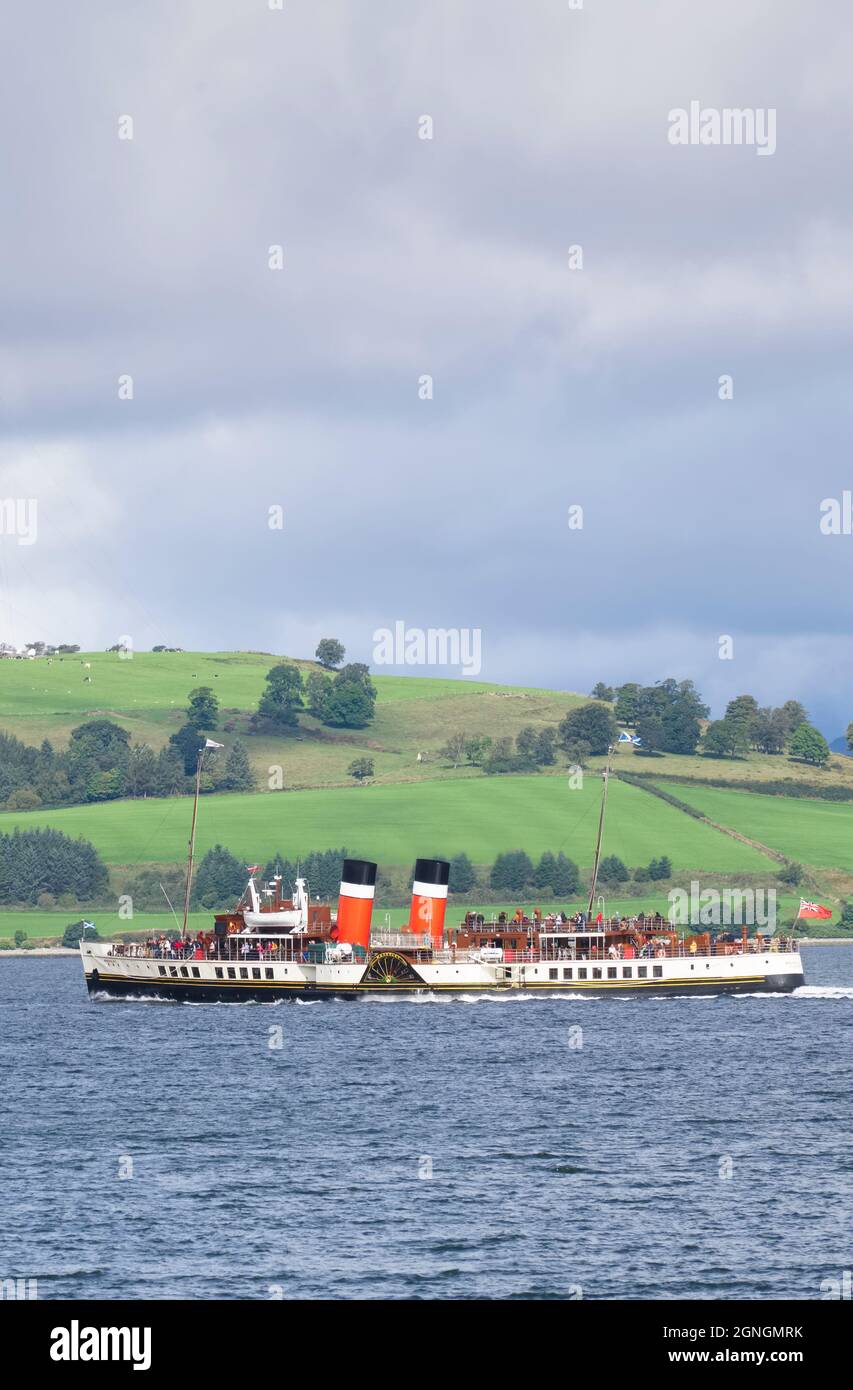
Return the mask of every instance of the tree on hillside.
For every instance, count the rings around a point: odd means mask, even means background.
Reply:
[[[648,866],[648,878],[653,881],[659,881],[671,879],[672,873],[672,864],[670,858],[665,855],[657,859],[652,859]]]
[[[345,648],[337,639],[325,638],[319,642],[314,655],[320,664],[329,669],[339,667],[344,660]]]
[[[677,703],[665,711],[661,721],[664,748],[668,753],[689,755],[694,753],[700,736],[700,726],[698,718],[689,708]]]
[[[800,724],[808,722],[808,716],[804,706],[797,700],[788,700],[781,707],[781,714],[784,719],[787,730],[787,737],[790,737]]]
[[[322,721],[324,717],[327,697],[332,685],[329,677],[317,671],[308,674],[305,688],[307,707],[310,714]]]
[[[778,877],[779,881],[790,886],[797,887],[803,879],[804,873],[803,868],[801,864],[794,861],[788,861],[784,869],[779,872]]]
[[[556,860],[552,852],[546,851],[541,856],[535,870],[534,883],[537,890],[553,889],[553,883],[556,867]]]
[[[570,710],[558,726],[558,739],[563,749],[573,748],[580,743],[588,744],[591,754],[605,754],[617,735],[617,728],[614,716],[609,708],[599,703],[589,703]]]
[[[570,769],[575,768],[582,769],[586,767],[591,751],[589,743],[579,740],[574,742],[570,741],[563,742],[562,749]]]
[[[638,695],[636,727],[646,751],[660,750],[678,754],[691,754],[695,749],[700,733],[699,720],[707,717],[708,711],[692,681],[667,678],[651,686],[641,688]]]
[[[509,736],[502,736],[493,741],[487,758],[483,765],[484,771],[490,775],[514,772],[520,770],[519,765],[520,760],[515,757],[513,750],[513,739]]]
[[[354,760],[349,765],[347,771],[350,776],[361,782],[366,778],[374,776],[374,759],[365,756]]]
[[[61,899],[67,894],[79,901],[95,901],[108,886],[109,880],[106,868],[92,844],[82,839],[74,839],[55,829],[16,830],[9,834],[0,834],[0,902],[36,904],[41,894],[49,893]]]
[[[591,693],[591,698],[601,701],[612,702],[614,698],[614,693],[613,688],[599,681],[594,687]]]
[[[473,866],[466,853],[462,852],[452,858],[450,862],[449,885],[449,891],[453,893],[463,893],[471,891],[476,885],[476,874]]]
[[[235,740],[225,760],[224,770],[220,785],[222,789],[234,792],[244,792],[255,791],[255,778],[245,746],[240,740]]]
[[[740,724],[749,729],[759,712],[759,707],[757,701],[752,695],[744,694],[731,699],[726,708],[724,718],[731,724]]]
[[[548,727],[537,729],[533,726],[524,726],[516,736],[516,751],[519,762],[529,768],[534,768],[540,766],[553,765],[556,760],[555,748],[558,730]]]
[[[642,751],[650,753],[662,750],[665,743],[665,734],[662,719],[654,714],[643,714],[638,717],[636,725],[637,736],[640,738]]]
[[[789,735],[787,720],[781,709],[766,707],[759,709],[752,721],[749,730],[751,742],[759,751],[770,754],[779,754],[783,752]]]
[[[183,767],[185,775],[190,776],[196,773],[198,752],[204,747],[205,740],[191,725],[186,724],[169,738],[169,744],[178,751],[183,761]]]
[[[459,731],[450,735],[446,743],[440,751],[440,756],[453,763],[455,770],[465,755],[466,739],[464,732]]]
[[[252,718],[261,723],[266,723],[279,732],[288,731],[298,725],[298,711],[303,707],[303,680],[299,668],[292,663],[282,662],[270,669],[265,678],[265,688],[259,700],[257,715]]]
[[[369,669],[364,663],[352,663],[343,667],[333,679],[325,702],[323,722],[333,727],[361,728],[370,722],[374,716],[376,697],[376,690],[370,678]]]
[[[613,854],[602,858],[598,872],[598,879],[605,884],[616,884],[626,881],[630,876],[627,867],[621,859]]]
[[[621,723],[633,726],[638,716],[639,710],[640,685],[632,682],[616,688],[615,695],[616,699],[615,710],[615,717]]]
[[[724,719],[712,722],[706,729],[701,750],[704,755],[711,757],[742,757],[747,756],[750,746],[749,732],[747,726],[740,722]]]
[[[539,731],[536,742],[535,756],[538,763],[543,766],[553,765],[556,761],[557,729],[547,726]]]
[[[157,759],[157,767],[155,783],[155,795],[160,796],[172,796],[185,790],[186,778],[184,756],[180,749],[171,742],[160,750]],[[193,771],[195,770],[195,754],[193,754]]]
[[[473,766],[482,766],[488,757],[492,746],[492,740],[490,736],[479,735],[467,740],[465,746],[465,759]]]
[[[116,765],[117,759],[127,756],[130,735],[127,731],[108,719],[93,720],[70,731],[69,753],[70,757],[87,756],[94,758],[102,769]]]
[[[133,797],[156,795],[157,781],[157,756],[148,744],[142,743],[131,746],[127,772],[127,793]]]
[[[216,728],[219,709],[219,701],[211,688],[205,686],[196,688],[190,692],[186,723],[196,730],[210,732]]]
[[[849,750],[853,751],[853,722],[847,725],[846,736],[846,742]]]
[[[534,875],[534,867],[528,855],[524,851],[519,850],[497,855],[490,872],[490,884],[493,889],[505,891],[512,894],[520,893],[532,882]]]
[[[84,935],[86,940],[101,940],[100,935],[93,924],[85,924],[83,919],[67,926],[64,931],[61,944],[66,948],[78,948],[81,940]]]
[[[580,876],[578,866],[561,851],[557,854],[552,885],[555,896],[566,900],[576,895],[580,889]]]
[[[804,722],[796,728],[790,739],[789,750],[791,756],[818,766],[824,766],[829,760],[830,752],[827,742],[821,733],[813,726]]]
[[[246,882],[246,869],[243,863],[220,844],[216,844],[203,858],[199,866],[193,892],[194,900],[207,909],[230,909],[240,897]]]

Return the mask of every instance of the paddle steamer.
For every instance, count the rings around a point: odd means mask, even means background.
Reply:
[[[692,933],[684,938],[660,917],[606,922],[592,915],[603,832],[609,769],[605,773],[588,912],[568,921],[561,915],[489,922],[470,912],[458,927],[445,927],[450,864],[438,859],[417,859],[408,924],[397,932],[377,928],[372,921],[377,865],[369,861],[345,859],[337,908],[311,900],[308,882],[298,877],[291,897],[283,896],[280,876],[259,890],[254,866],[236,909],[215,915],[213,929],[192,939],[187,930],[202,752],[199,756],[181,935],[171,942],[164,937],[144,943],[81,940],[81,956],[89,994],[97,998],[154,998],[184,1002],[216,1002],[409,996],[546,994],[693,995],[791,991],[805,982],[795,941],[748,936],[745,926],[737,937]]]

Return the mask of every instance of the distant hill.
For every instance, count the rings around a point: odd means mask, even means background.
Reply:
[[[491,684],[476,680],[372,675],[378,693],[375,720],[364,730],[330,729],[306,713],[300,714],[300,728],[294,737],[249,735],[248,722],[263,689],[265,674],[279,661],[295,659],[260,652],[176,653],[135,652],[130,659],[115,653],[86,653],[27,661],[0,661],[0,728],[35,746],[45,738],[63,747],[72,729],[90,718],[111,718],[129,730],[133,742],[146,742],[157,751],[182,724],[189,691],[200,684],[211,687],[221,703],[217,738],[228,747],[237,737],[244,740],[262,791],[267,789],[270,767],[282,767],[285,788],[301,788],[348,785],[347,766],[363,753],[373,757],[377,780],[391,782],[483,775],[475,768],[451,766],[438,755],[452,733],[463,730],[468,736],[514,737],[523,726],[555,726],[570,708],[587,698],[573,693]],[[305,676],[322,669],[315,661],[295,660]]]

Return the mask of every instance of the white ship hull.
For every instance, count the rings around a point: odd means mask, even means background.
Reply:
[[[660,959],[601,960],[557,960],[539,959],[487,962],[471,958],[477,953],[423,952],[425,959],[412,959],[394,950],[374,950],[362,961],[322,962],[258,959],[235,960],[162,958],[130,954],[119,944],[85,942],[80,946],[86,982],[91,995],[106,997],[152,997],[183,1002],[271,1001],[287,998],[357,998],[371,995],[559,993],[636,995],[697,995],[764,992],[789,992],[803,984],[802,964],[798,951],[752,951],[742,954],[678,955]]]

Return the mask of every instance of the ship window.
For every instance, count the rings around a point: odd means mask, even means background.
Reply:
[[[162,965],[158,967],[159,969],[159,974],[164,977],[167,973],[166,967]]]
[[[607,979],[613,979],[617,978],[617,971],[616,967],[608,967],[607,974]]]
[[[245,967],[240,967],[240,979],[248,979],[248,969]]]
[[[663,970],[662,966],[656,965],[653,968],[653,974],[655,978],[661,978],[663,974]]]
[[[188,977],[189,973],[187,967],[183,966],[179,969],[182,977]]]
[[[274,970],[270,967],[265,967],[265,975],[266,979],[271,980],[274,978]]]
[[[192,967],[192,974],[194,978],[200,978],[200,973],[198,967]]]
[[[171,977],[177,977],[178,971],[176,966],[170,966],[169,969]]]
[[[638,969],[638,977],[643,979],[647,978],[647,966],[639,966]]]
[[[584,967],[580,967],[578,971],[578,979],[587,979],[587,969]]]
[[[623,967],[622,974],[623,978],[629,979],[632,978],[632,967]]]
[[[261,979],[261,972],[259,968],[253,968],[252,973],[252,977],[255,979]]]
[[[558,968],[550,968],[549,971],[549,980],[558,980]]]
[[[572,979],[572,972],[571,968],[563,968],[563,978],[570,980]]]
[[[220,967],[215,967],[215,972],[216,978],[221,979],[223,978],[223,969]]]
[[[236,979],[236,970],[232,967],[228,967],[228,979]]]
[[[592,979],[602,979],[602,972],[600,967],[594,967],[592,973]]]

